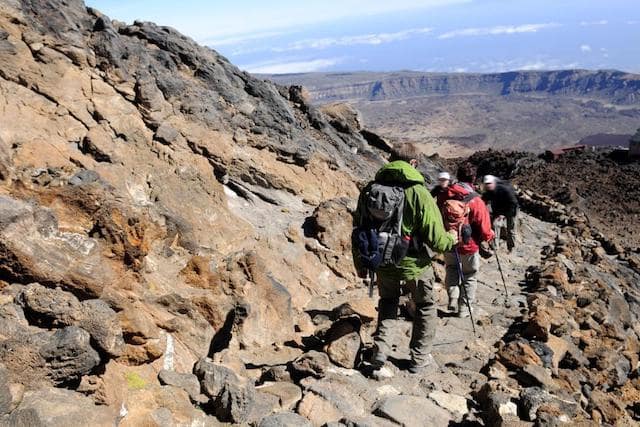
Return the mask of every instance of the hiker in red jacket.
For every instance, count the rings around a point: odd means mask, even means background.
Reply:
[[[459,168],[457,172],[458,183],[449,187],[446,200],[455,200],[462,201],[467,207],[463,224],[451,226],[461,233],[459,243],[456,248],[458,255],[453,251],[445,254],[446,274],[445,281],[449,297],[449,310],[461,317],[468,317],[469,313],[466,308],[465,294],[468,298],[470,307],[475,300],[477,285],[477,276],[480,266],[480,256],[479,251],[481,243],[493,240],[495,235],[493,231],[489,212],[483,200],[475,191],[473,184],[476,178],[476,169],[471,163],[466,163]],[[440,207],[447,226],[445,201],[440,198]],[[458,258],[463,275],[462,283],[465,288],[466,292],[460,292],[460,285],[461,281],[459,273]]]

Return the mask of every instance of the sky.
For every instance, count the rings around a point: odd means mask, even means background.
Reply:
[[[433,72],[499,72],[515,70],[544,70],[574,68],[595,69],[614,69],[640,73],[640,0],[319,0],[241,0],[225,1],[186,0],[179,2],[163,0],[86,0],[88,4],[115,19],[131,23],[135,20],[151,21],[173,27],[199,42],[215,49],[241,68],[254,73],[276,73],[415,70]]]

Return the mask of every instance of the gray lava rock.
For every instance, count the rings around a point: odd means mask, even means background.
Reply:
[[[103,351],[112,356],[117,356],[121,355],[124,348],[124,340],[122,330],[116,314],[105,301],[97,299],[82,301],[82,316],[79,325],[88,332],[98,348]]]
[[[162,143],[167,145],[171,145],[180,135],[177,130],[167,123],[162,123],[158,129],[156,130],[155,137],[158,141]]]
[[[316,351],[311,351],[296,359],[291,365],[291,369],[293,376],[299,379],[311,376],[317,378],[321,378],[325,376],[328,368],[332,365],[329,358],[326,354]]]
[[[511,399],[509,394],[502,390],[498,382],[491,381],[484,384],[477,393],[476,398],[482,410],[481,415],[486,424],[498,426],[507,424],[511,419],[517,418],[517,406]]]
[[[260,421],[257,427],[311,427],[312,425],[307,419],[297,414],[293,413],[279,413],[267,417]]]
[[[255,398],[255,388],[252,382],[235,374],[232,370],[224,366],[216,364],[208,358],[200,360],[195,367],[195,374],[200,379],[201,389],[211,400],[210,405],[212,413],[220,420],[226,422],[239,423],[243,423],[247,421],[251,413]]]
[[[111,309],[107,303],[98,299],[88,300],[81,302],[71,293],[58,289],[47,288],[37,283],[33,283],[27,286],[16,298],[17,302],[24,308],[25,314],[32,324],[45,327],[58,328],[67,326],[76,325],[88,332],[97,348],[112,356],[120,356],[124,348],[124,341],[121,327],[117,319],[115,311]]]
[[[187,392],[192,400],[196,401],[199,400],[200,392],[200,383],[196,375],[185,373],[178,373],[174,371],[163,370],[158,373],[158,378],[162,385],[169,385],[181,388]]]
[[[106,406],[97,406],[91,399],[69,390],[52,388],[46,388],[40,390],[26,393],[21,403],[11,415],[0,421],[0,425],[4,426],[21,427],[56,427],[85,426],[106,427],[116,425],[117,414],[115,410]]]
[[[404,426],[441,426],[448,425],[453,418],[449,412],[439,407],[432,401],[428,399],[420,397],[399,395],[385,398],[379,404],[375,411],[375,415],[385,418]]]
[[[26,286],[18,295],[16,299],[18,304],[22,306],[26,316],[30,319],[31,323],[39,326],[54,327],[62,327],[71,325],[79,321],[82,316],[82,306],[78,299],[72,294],[59,289],[51,289],[43,286],[37,283],[33,283]]]
[[[51,337],[49,342],[40,349],[40,354],[44,359],[50,371],[50,376],[55,383],[60,384],[77,379],[84,375],[89,374],[100,362],[100,358],[98,354],[90,345],[90,336],[88,332],[76,326],[69,326],[55,332]]]
[[[562,399],[545,391],[538,387],[531,387],[523,390],[520,395],[520,405],[523,413],[528,420],[533,421],[538,417],[538,409],[543,405],[555,407],[553,413],[558,414],[564,414],[569,418],[574,418],[580,408],[574,400]]]
[[[12,397],[11,392],[9,386],[9,382],[8,373],[6,369],[3,365],[0,365],[0,415],[9,413],[12,408]]]
[[[341,337],[331,342],[327,347],[326,351],[332,361],[338,365],[350,369],[354,367],[361,343],[360,335],[356,332],[352,332]]]
[[[83,169],[77,173],[69,179],[69,184],[75,186],[79,186],[93,183],[94,182],[100,181],[100,177],[98,173],[92,170]]]

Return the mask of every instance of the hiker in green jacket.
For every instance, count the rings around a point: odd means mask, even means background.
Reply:
[[[411,357],[409,368],[410,373],[417,373],[430,364],[434,363],[431,352],[437,321],[436,303],[433,288],[434,275],[431,266],[431,261],[426,246],[439,253],[450,251],[457,242],[457,234],[446,232],[441,215],[436,203],[425,186],[425,179],[416,168],[419,156],[417,148],[412,144],[403,144],[393,147],[391,161],[378,171],[375,178],[375,183],[403,186],[405,198],[402,219],[402,236],[410,236],[412,243],[407,255],[396,265],[381,267],[377,270],[377,286],[379,291],[378,318],[377,330],[374,339],[376,350],[373,363],[378,367],[384,365],[390,352],[389,336],[391,321],[397,318],[399,299],[404,290],[411,292],[416,308],[410,345]],[[363,196],[361,196],[355,218],[360,218],[359,212],[363,209]]]

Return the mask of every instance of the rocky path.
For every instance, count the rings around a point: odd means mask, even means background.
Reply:
[[[381,378],[366,378],[366,370],[333,369],[324,379],[312,381],[305,385],[307,392],[299,411],[320,426],[324,417],[335,418],[334,409],[342,409],[347,419],[358,419],[366,425],[384,425],[387,419],[403,425],[446,425],[450,422],[471,422],[477,419],[477,409],[472,394],[487,378],[480,372],[495,351],[494,345],[499,341],[516,319],[526,311],[526,292],[523,286],[527,269],[540,263],[543,247],[552,244],[557,232],[556,227],[528,215],[521,215],[521,242],[511,255],[503,247],[501,258],[509,293],[508,303],[505,307],[505,296],[495,257],[484,261],[479,279],[478,300],[475,316],[477,334],[474,336],[469,318],[450,317],[446,311],[447,297],[442,283],[436,284],[439,306],[439,325],[434,345],[433,355],[439,366],[429,370],[419,377],[413,376],[401,369],[402,361],[409,359],[408,348],[411,326],[407,320],[397,320],[395,350],[390,359],[396,364],[386,364]],[[357,288],[311,302],[310,312],[324,312],[343,302],[362,301],[366,296],[366,289]],[[374,321],[365,324],[361,332],[365,345],[371,345],[371,334],[375,325]],[[314,405],[304,405],[310,392],[313,396]],[[305,410],[305,406],[314,407],[313,411]]]

